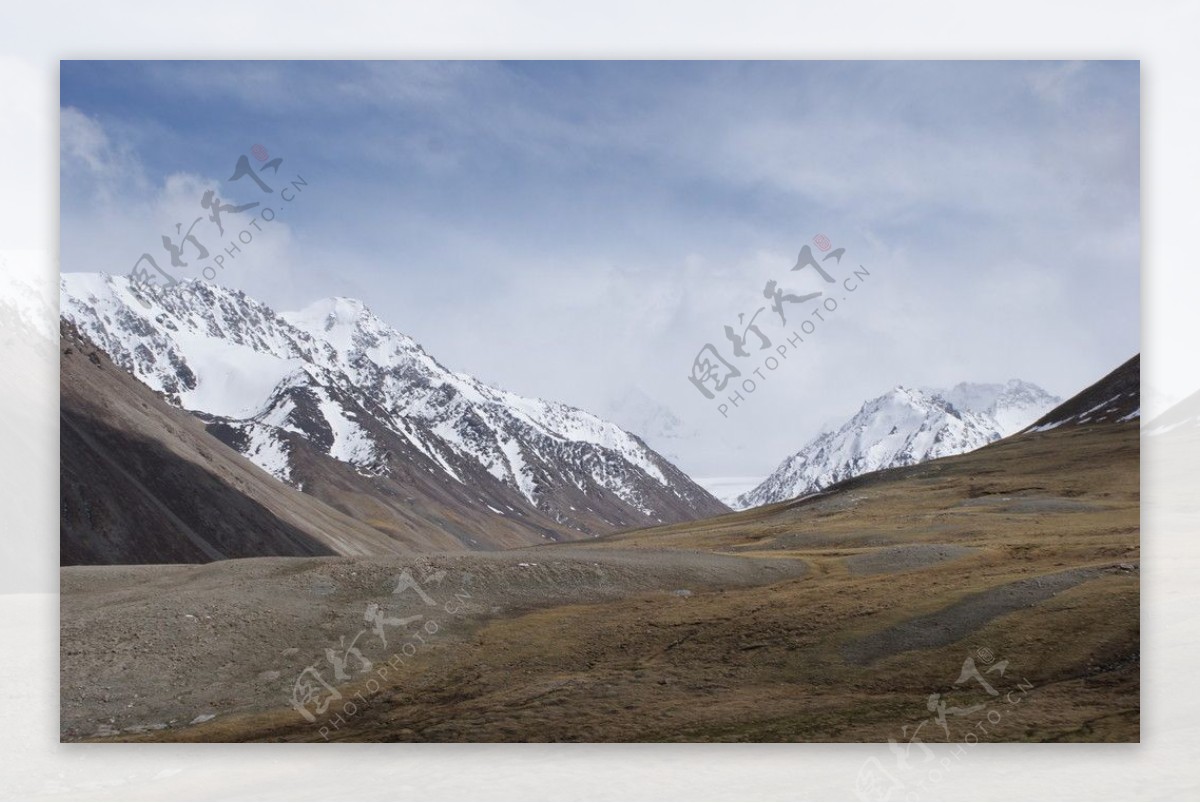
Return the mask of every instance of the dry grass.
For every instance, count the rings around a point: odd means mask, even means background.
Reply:
[[[438,644],[369,698],[347,725],[329,735],[340,740],[487,741],[884,741],[932,716],[925,704],[932,693],[951,706],[985,705],[971,715],[947,716],[947,733],[931,719],[919,731],[923,741],[956,740],[982,720],[988,741],[1137,741],[1139,732],[1138,430],[1134,424],[1068,429],[1012,439],[971,454],[851,480],[818,497],[700,522],[624,533],[594,543],[599,549],[700,550],[770,561],[801,558],[811,567],[806,576],[753,587],[709,587],[685,596],[643,591],[589,604],[545,604],[479,620],[467,634]],[[288,709],[224,716],[200,726],[139,736],[156,740],[321,740],[319,734]],[[906,565],[903,550],[892,549],[896,571],[871,575],[851,573],[844,559],[870,551],[914,544],[948,544],[972,550],[944,561]],[[847,660],[848,647],[924,621],[922,649],[892,649],[866,662]],[[991,697],[976,681],[953,687],[969,655],[999,694]],[[1022,590],[1074,569],[1073,579],[1050,595],[1000,589],[1016,582]],[[991,613],[958,635],[968,599],[987,601]],[[549,558],[564,546],[536,550]]]

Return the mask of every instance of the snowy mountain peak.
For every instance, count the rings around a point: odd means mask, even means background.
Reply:
[[[279,314],[244,294],[201,282],[188,283],[183,291],[133,289],[126,277],[64,273],[61,285],[61,315],[116,363],[176,405],[202,416],[222,439],[281,480],[302,488],[315,462],[329,457],[363,476],[434,476],[455,486],[453,491],[438,491],[507,516],[525,504],[557,525],[583,531],[664,522],[723,512],[724,507],[636,437],[612,423],[566,405],[518,396],[443,367],[410,338],[379,319],[361,301],[340,297],[321,300],[297,312]]]
[[[925,394],[918,390],[911,389],[903,385],[898,385],[879,399],[893,400],[903,403],[913,403]]]
[[[784,462],[761,484],[738,498],[734,508],[745,508],[781,501],[816,491],[840,481],[869,472],[967,452],[1020,430],[1060,401],[1035,385],[1017,379],[1001,384],[961,383],[946,391],[929,388],[919,389],[901,385],[863,404],[857,413],[840,427],[827,428]]]
[[[356,353],[362,353],[377,362],[393,362],[397,359],[409,359],[425,355],[412,339],[396,330],[379,318],[360,300],[344,297],[331,297],[311,304],[299,311],[282,313],[281,317],[293,326],[317,339],[327,342],[345,358]]]
[[[311,304],[298,312],[289,314],[293,319],[309,322],[318,322],[326,332],[338,327],[354,327],[365,317],[371,314],[366,305],[359,300],[345,297],[330,297]]]
[[[900,405],[915,409],[922,409],[936,403],[937,394],[914,388],[910,388],[903,385],[898,385],[890,391],[882,396],[863,405],[864,409],[872,406],[881,407],[888,405]]]

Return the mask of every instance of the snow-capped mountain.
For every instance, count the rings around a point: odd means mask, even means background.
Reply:
[[[947,391],[901,387],[868,402],[842,427],[827,429],[782,463],[759,486],[737,498],[734,508],[741,509],[792,499],[861,474],[971,451],[1020,430],[1061,401],[1034,385],[1014,379],[1004,384],[962,383]]]
[[[566,405],[518,396],[442,367],[413,340],[380,320],[362,302],[344,298],[325,299],[297,312],[280,314],[240,292],[200,282],[187,282],[179,290],[134,289],[126,278],[95,274],[63,274],[60,314],[119,365],[172,402],[206,420],[210,432],[276,477],[342,509],[389,526],[383,504],[400,509],[434,499],[428,515],[472,545],[479,533],[455,524],[445,511],[470,508],[513,519],[549,538],[573,531],[593,534],[621,527],[681,520],[723,512],[726,508],[636,437],[612,423]]]

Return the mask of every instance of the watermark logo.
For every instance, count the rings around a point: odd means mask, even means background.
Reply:
[[[727,419],[732,409],[736,409],[792,355],[829,315],[839,310],[839,302],[828,285],[839,285],[839,279],[828,271],[840,268],[846,249],[841,247],[835,249],[829,237],[818,233],[812,241],[822,255],[819,260],[810,245],[804,245],[791,272],[813,271],[793,278],[818,283],[807,292],[794,292],[772,277],[766,282],[761,295],[770,304],[763,304],[751,313],[738,312],[736,324],[725,324],[724,332],[731,355],[729,359],[711,342],[703,345],[694,359],[688,381],[707,399],[715,402],[717,412]],[[872,274],[861,265],[840,280],[840,288],[848,294],[853,293]],[[795,320],[809,302],[817,302],[800,321]],[[783,335],[775,330],[785,328]]]
[[[997,661],[994,652],[986,647],[977,647],[964,661],[958,676],[948,691],[931,693],[924,706],[930,715],[914,725],[904,725],[900,730],[900,738],[888,737],[888,746],[894,765],[890,769],[876,757],[869,758],[862,765],[855,780],[855,793],[862,800],[928,799],[930,787],[941,782],[965,755],[967,748],[987,739],[1003,721],[1006,713],[1023,701],[1024,695],[1035,687],[1026,679],[1015,681],[1006,675],[1010,664],[1007,660]],[[927,742],[955,744],[949,754],[939,758]]]
[[[143,290],[160,285],[167,288],[178,288],[180,281],[159,262],[168,262],[172,272],[182,268],[196,270],[206,279],[211,281],[253,241],[255,233],[264,231],[261,224],[273,222],[278,216],[277,206],[265,205],[265,201],[236,204],[224,202],[215,189],[207,189],[198,200],[199,212],[185,230],[183,222],[175,223],[174,231],[161,235],[162,252],[144,252],[135,262],[129,274],[133,286]],[[245,154],[237,158],[228,185],[246,179],[245,184],[254,184],[262,194],[280,198],[281,205],[291,203],[309,184],[299,173],[293,179],[280,182],[279,170],[283,162],[281,157],[271,158],[263,145],[255,144],[250,151],[257,161],[264,163],[256,171]],[[232,216],[246,213],[257,210],[240,231],[226,235],[226,226]],[[212,244],[213,228],[217,239],[228,238],[222,243]],[[138,298],[143,305],[149,307],[148,301]],[[269,172],[270,183],[263,179]]]
[[[409,592],[415,595],[420,613],[404,616],[393,616],[378,602],[366,603],[363,616],[363,626],[350,639],[342,635],[337,645],[325,648],[325,661],[304,667],[287,693],[289,705],[328,742],[331,731],[338,730],[356,717],[369,703],[369,698],[379,692],[392,671],[397,671],[429,644],[442,628],[442,615],[461,616],[471,595],[464,588],[438,599],[447,574],[444,570],[430,571],[418,582],[407,567],[397,578],[392,596],[398,597]],[[364,679],[365,694],[361,690],[346,698],[336,685]],[[379,651],[391,650],[391,656],[371,658],[363,652],[377,643]]]

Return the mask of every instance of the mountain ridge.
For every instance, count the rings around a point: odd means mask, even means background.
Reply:
[[[726,512],[727,508],[633,434],[586,411],[550,401],[519,396],[444,367],[411,337],[382,322],[363,301],[341,297],[323,299],[295,312],[278,313],[241,292],[194,280],[175,290],[133,288],[125,277],[66,273],[61,279],[62,315],[124,369],[169,401],[204,420],[211,433],[278,479],[393,534],[415,525],[410,516],[454,532],[467,549],[520,545],[522,540],[487,544],[487,521],[500,516],[528,534],[524,544],[560,540]],[[469,509],[470,523],[454,517]]]

